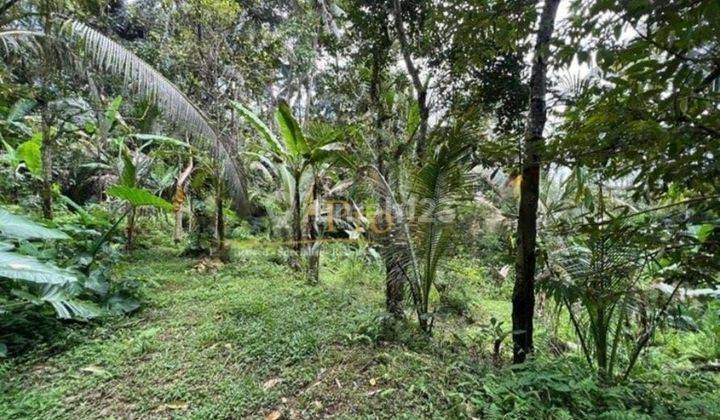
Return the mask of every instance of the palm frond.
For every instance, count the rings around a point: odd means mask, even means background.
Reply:
[[[2,44],[5,54],[7,54],[24,46],[29,48],[32,50],[37,50],[40,45],[36,42],[36,38],[43,37],[45,34],[41,32],[22,30],[10,30],[0,32],[0,44]]]
[[[123,77],[126,84],[132,87],[135,91],[152,100],[173,120],[181,121],[196,134],[207,139],[215,140],[217,135],[200,110],[173,83],[147,63],[129,50],[106,36],[81,22],[70,19],[63,23],[64,32],[68,34],[72,40],[79,41],[88,57],[92,59],[99,67],[113,74]]]
[[[240,159],[227,139],[218,136],[208,120],[196,105],[178,88],[163,75],[128,49],[85,24],[69,18],[62,25],[63,31],[74,41],[79,43],[89,58],[99,67],[124,79],[125,83],[134,91],[148,98],[162,109],[169,119],[179,123],[202,140],[210,141],[214,157],[223,167],[222,174],[227,183],[237,211],[246,215],[248,211],[247,191],[244,170]]]

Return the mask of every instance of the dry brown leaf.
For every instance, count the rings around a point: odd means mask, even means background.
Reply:
[[[169,410],[179,410],[184,411],[189,408],[189,403],[181,400],[177,400],[170,403],[160,405],[153,411],[158,412],[163,412]]]
[[[282,378],[273,378],[264,382],[262,386],[265,391],[269,390],[283,381]]]
[[[282,414],[279,410],[275,410],[265,416],[265,420],[277,420],[281,418]]]

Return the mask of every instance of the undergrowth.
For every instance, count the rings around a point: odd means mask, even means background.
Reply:
[[[691,362],[673,359],[673,348],[697,340],[693,334],[666,334],[666,340],[676,340],[666,353],[654,348],[631,382],[607,386],[593,376],[576,350],[551,358],[547,348],[540,348],[536,360],[517,369],[502,362],[509,359],[509,344],[504,341],[499,360],[492,356],[492,339],[486,327],[491,317],[509,324],[509,305],[492,299],[505,292],[485,290],[488,281],[469,268],[463,275],[469,277],[464,294],[471,297],[462,315],[451,311],[443,313],[431,340],[412,329],[383,321],[382,271],[375,257],[364,248],[341,245],[327,246],[322,255],[321,285],[314,286],[275,260],[275,252],[263,246],[245,247],[234,244],[230,263],[180,259],[179,250],[153,238],[153,247],[136,251],[115,268],[115,274],[139,280],[144,301],[142,309],[135,315],[88,324],[72,324],[50,340],[38,339],[34,350],[0,364],[0,412],[3,418],[158,417],[223,418],[280,414],[288,418],[313,416],[413,418],[419,417],[655,418],[716,416],[720,401],[717,375],[697,370]]]

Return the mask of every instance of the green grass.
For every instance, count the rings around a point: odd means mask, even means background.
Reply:
[[[116,273],[141,280],[146,297],[143,309],[135,315],[86,326],[71,325],[62,339],[0,364],[0,418],[168,417],[215,418],[261,417],[277,411],[286,417],[336,416],[341,417],[440,417],[541,415],[551,417],[595,415],[612,409],[624,415],[713,414],[713,403],[720,403],[716,378],[708,373],[691,377],[654,375],[659,385],[599,387],[575,356],[543,358],[521,370],[494,366],[478,326],[494,315],[509,324],[509,304],[505,300],[484,299],[481,290],[467,290],[474,297],[470,305],[472,321],[444,313],[431,340],[418,335],[413,325],[397,326],[391,341],[378,318],[383,308],[381,269],[343,246],[328,246],[323,254],[322,285],[310,286],[288,269],[272,261],[273,249],[236,247],[232,261],[215,271],[196,272],[195,261],[179,258],[177,249],[159,247],[154,251],[139,251],[116,269]],[[685,389],[680,409],[669,391]]]

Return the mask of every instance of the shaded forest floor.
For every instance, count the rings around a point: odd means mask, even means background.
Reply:
[[[596,416],[605,413],[627,416],[718,416],[720,381],[715,374],[694,372],[680,362],[667,369],[663,356],[658,354],[637,382],[605,388],[593,380],[576,355],[545,356],[519,370],[495,365],[478,330],[492,316],[507,320],[510,307],[504,300],[483,299],[483,290],[470,291],[473,298],[468,316],[444,315],[431,341],[410,332],[415,328],[398,328],[389,342],[377,319],[383,308],[382,279],[379,269],[369,268],[360,257],[342,246],[331,246],[323,255],[322,284],[310,286],[274,260],[269,250],[234,245],[231,263],[221,264],[179,258],[177,249],[166,245],[137,251],[116,269],[119,274],[141,280],[145,301],[142,309],[133,316],[86,325],[74,324],[26,354],[0,363],[0,412],[3,418],[169,417],[218,418],[242,417],[297,418],[320,416],[356,417],[521,416],[532,415],[558,417]]]

